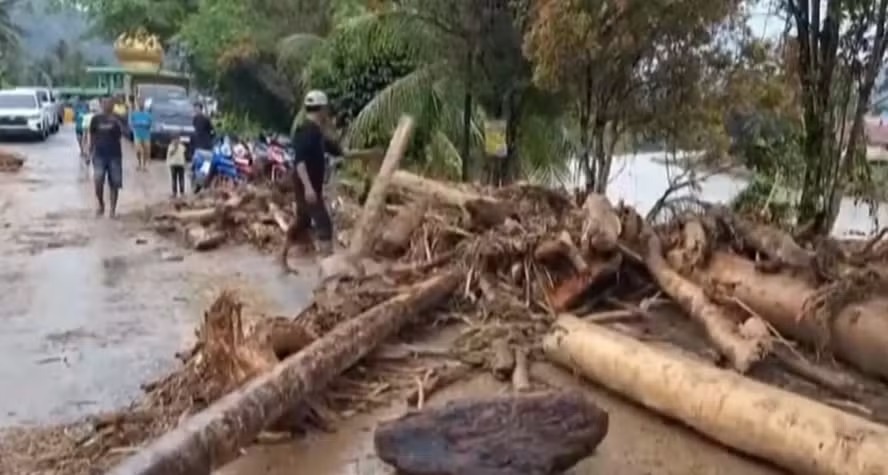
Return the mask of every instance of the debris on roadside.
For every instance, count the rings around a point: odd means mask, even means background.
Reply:
[[[19,171],[25,163],[25,156],[19,153],[4,149],[0,149],[0,172],[10,173]]]
[[[87,436],[69,437],[70,427],[32,440],[30,449],[0,441],[0,452],[35,458],[12,466],[24,473],[59,465],[72,474],[88,474],[87,467],[108,469],[139,447],[146,455],[127,464],[187,455],[189,461],[211,452],[215,463],[237,455],[231,451],[256,439],[264,428],[296,432],[399,400],[421,411],[435,391],[485,370],[514,390],[516,401],[533,389],[560,389],[535,379],[532,364],[546,360],[557,362],[632,400],[686,424],[734,448],[791,470],[807,473],[834,473],[836,458],[809,445],[820,443],[842,448],[857,467],[882,467],[888,420],[888,321],[885,317],[888,264],[881,235],[864,245],[836,242],[799,243],[779,229],[759,224],[705,203],[656,222],[646,222],[633,209],[592,194],[579,201],[569,194],[524,183],[493,189],[441,182],[403,171],[392,173],[380,220],[360,237],[361,245],[362,272],[331,276],[318,287],[311,305],[293,318],[260,319],[247,326],[234,294],[224,293],[207,313],[196,346],[184,356],[185,366],[165,379],[147,386],[145,398],[110,423],[92,424]],[[238,191],[213,191],[154,215],[152,224],[163,233],[178,233],[196,249],[208,250],[227,242],[249,242],[262,250],[282,245],[289,201],[275,190],[251,187]],[[859,428],[853,441],[834,426],[794,442],[766,423],[767,412],[748,410],[752,400],[724,405],[705,418],[694,411],[722,393],[702,394],[706,381],[692,380],[690,369],[679,378],[659,377],[668,367],[707,368],[708,389],[768,387],[765,403],[803,400],[807,419],[819,421],[839,416],[845,426]],[[361,208],[348,200],[340,213],[344,244]],[[627,385],[624,360],[642,371],[649,367],[658,376],[636,378],[638,387]],[[454,334],[443,347],[423,348],[422,342],[447,329]],[[174,430],[187,418],[211,407],[186,433]],[[248,380],[252,383],[216,407],[212,404]],[[147,443],[166,433],[162,449]],[[187,447],[199,453],[178,454],[169,447]],[[766,427],[767,433],[745,433],[747,427]],[[767,448],[748,440],[772,441]],[[875,473],[851,468],[842,473]],[[232,416],[237,424],[218,422]]]

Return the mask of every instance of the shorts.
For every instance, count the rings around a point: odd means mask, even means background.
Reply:
[[[122,188],[123,175],[122,168],[122,157],[112,157],[96,155],[93,159],[94,177],[97,185],[104,185],[106,178],[109,186],[113,189],[118,189]]]

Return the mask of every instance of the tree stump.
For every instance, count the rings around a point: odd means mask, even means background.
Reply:
[[[453,402],[441,408],[431,408],[406,415],[396,420],[380,424],[374,435],[375,451],[380,458],[406,475],[546,475],[562,473],[592,453],[606,435],[608,428],[608,415],[578,392],[545,392],[488,399]]]

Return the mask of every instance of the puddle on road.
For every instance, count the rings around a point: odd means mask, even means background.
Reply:
[[[5,279],[7,292],[0,294],[0,319],[6,326],[0,336],[0,347],[18,357],[0,361],[0,378],[12,389],[0,393],[0,426],[71,420],[95,411],[124,405],[140,395],[140,385],[167,372],[176,364],[175,353],[186,347],[206,306],[223,288],[237,288],[247,299],[246,313],[292,314],[308,302],[313,282],[309,277],[282,274],[270,257],[257,255],[248,249],[231,249],[223,260],[211,255],[191,254],[179,261],[162,260],[162,254],[169,246],[159,241],[149,250],[130,239],[112,242],[102,239],[95,240],[87,247],[50,250],[33,257],[0,257],[0,264],[16,271]],[[47,359],[67,360],[67,364],[46,364]],[[92,401],[95,405],[88,408],[71,401]]]

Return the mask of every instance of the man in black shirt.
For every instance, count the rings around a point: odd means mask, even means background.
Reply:
[[[332,223],[323,196],[323,188],[327,166],[326,154],[341,156],[342,152],[339,145],[325,136],[324,129],[330,119],[327,95],[320,91],[310,91],[305,98],[304,105],[307,119],[294,131],[293,142],[295,167],[292,175],[297,209],[296,220],[288,231],[288,237],[281,256],[282,262],[286,267],[287,255],[291,244],[297,242],[307,245],[311,244],[309,231],[313,222],[318,242],[318,251],[325,256],[333,252],[333,234]]]
[[[212,154],[215,131],[211,121],[203,112],[202,104],[196,103],[194,107],[194,115],[192,123],[194,130],[191,146],[195,153],[201,151]]]
[[[102,103],[102,112],[96,115],[91,119],[88,130],[87,147],[93,158],[95,192],[98,205],[96,216],[102,216],[105,210],[104,193],[104,186],[107,179],[110,190],[110,217],[115,218],[119,191],[122,186],[122,151],[121,147],[122,127],[120,120],[113,112],[113,102],[109,99],[105,99]]]

